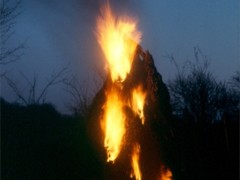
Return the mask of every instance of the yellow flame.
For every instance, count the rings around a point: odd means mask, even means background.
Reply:
[[[134,112],[138,115],[142,122],[143,125],[145,121],[144,114],[144,110],[143,112],[145,99],[146,97],[146,93],[144,92],[143,91],[141,86],[139,86],[133,90],[132,95],[132,108]]]
[[[130,176],[131,178],[135,177],[136,180],[141,180],[141,175],[142,177],[141,173],[139,163],[140,150],[140,146],[139,144],[135,144],[133,148],[132,161],[132,165],[133,171]]]
[[[117,92],[119,91],[117,91],[111,90],[113,91],[108,92],[106,102],[104,106],[104,117],[102,123],[102,128],[105,133],[105,136],[104,145],[107,151],[107,159],[108,163],[110,161],[114,162],[121,150],[122,145],[123,143],[123,139],[125,132],[125,115],[123,111],[123,104],[121,100],[121,98]]]
[[[138,43],[140,42],[141,34],[136,28],[136,20],[131,19],[126,17],[124,18],[115,18],[110,8],[110,4],[108,4],[102,8],[101,15],[97,19],[97,38],[107,60],[108,68],[110,70],[111,78],[113,82],[120,80],[120,81],[124,81],[127,75],[130,71],[135,51]]]

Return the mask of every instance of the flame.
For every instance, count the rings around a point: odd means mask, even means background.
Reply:
[[[115,18],[110,8],[110,4],[106,4],[103,8],[101,12],[101,16],[97,17],[97,38],[107,60],[108,68],[110,70],[111,78],[113,82],[120,80],[122,82],[130,71],[135,51],[138,43],[140,42],[141,34],[136,28],[136,20],[131,19],[127,17],[123,18]]]
[[[172,174],[171,170],[167,168],[167,169],[162,168],[165,170],[161,173],[161,175],[159,179],[160,180],[172,180]]]
[[[130,176],[131,178],[135,177],[136,180],[141,180],[141,175],[142,177],[139,165],[139,160],[140,150],[140,146],[139,144],[135,144],[133,148],[132,161],[132,165],[133,171]]]
[[[107,151],[107,159],[108,163],[110,161],[114,162],[121,150],[122,145],[123,143],[123,139],[125,132],[125,115],[123,111],[123,101],[122,103],[121,98],[115,89],[107,93],[107,98],[106,102],[104,106],[104,117],[102,123],[102,128],[105,133],[105,136],[104,145]]]
[[[133,90],[132,95],[132,108],[134,112],[138,115],[142,122],[143,125],[145,121],[143,107],[144,109],[144,104],[146,96],[146,93],[142,91],[142,86],[139,86]]]
[[[125,79],[127,75],[130,71],[134,56],[137,45],[140,42],[141,34],[136,28],[136,20],[131,19],[127,17],[123,18],[115,18],[111,10],[108,2],[102,9],[101,14],[97,19],[97,39],[102,49],[107,61],[107,66],[110,73],[113,84],[116,88],[107,87],[106,100],[103,108],[104,110],[104,116],[102,122],[101,121],[103,131],[105,136],[104,145],[107,151],[107,161],[114,161],[118,156],[121,150],[123,143],[123,138],[126,130],[125,127],[125,115],[123,111],[123,107],[125,103],[123,98],[121,96],[121,92],[119,87],[122,87],[122,83]]]
[[[104,146],[107,152],[107,162],[114,162],[123,148],[124,142],[124,137],[127,131],[125,122],[127,117],[124,110],[124,106],[129,106],[132,110],[141,120],[143,126],[145,122],[144,111],[144,106],[147,93],[143,89],[142,85],[137,86],[130,92],[131,96],[129,97],[123,97],[122,87],[124,86],[124,81],[131,69],[132,64],[137,46],[140,42],[141,34],[137,29],[137,24],[136,20],[125,17],[116,18],[112,12],[108,2],[102,9],[100,16],[97,19],[97,40],[105,56],[107,62],[107,66],[112,82],[108,83],[106,87],[106,100],[103,106],[103,116],[101,120],[101,126],[104,136]],[[133,150],[131,160],[132,171],[130,177],[139,180],[143,179],[139,164],[140,154],[140,144],[133,144]],[[163,166],[160,172],[159,180],[172,180],[172,172]]]

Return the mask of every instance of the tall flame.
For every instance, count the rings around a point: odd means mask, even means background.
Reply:
[[[121,93],[119,89],[116,85],[120,85],[121,86],[127,75],[130,72],[132,63],[137,45],[140,42],[141,34],[140,32],[136,30],[136,21],[128,18],[117,18],[113,15],[108,3],[102,8],[101,15],[97,19],[97,38],[100,45],[103,51],[107,61],[107,66],[110,73],[112,82],[115,84],[116,88],[107,87],[106,100],[104,107],[104,116],[102,122],[102,128],[104,132],[105,136],[104,145],[107,151],[107,161],[114,161],[118,156],[120,152],[123,143],[123,139],[125,132],[125,115],[123,111],[124,100],[121,97]]]
[[[126,17],[124,18],[118,18],[120,19],[115,18],[111,11],[109,3],[103,7],[101,14],[97,19],[97,38],[107,60],[108,68],[110,71],[111,77],[113,82],[118,81],[116,80],[124,81],[127,75],[130,71],[135,51],[138,43],[140,42],[141,34],[136,28],[136,20],[131,19]]]
[[[132,97],[124,97],[122,89],[126,78],[131,69],[132,64],[137,46],[140,42],[141,34],[137,29],[137,24],[136,20],[127,17],[121,18],[115,18],[111,10],[108,2],[102,9],[100,16],[97,19],[97,39],[104,53],[107,63],[108,70],[110,74],[111,80],[106,87],[106,100],[103,106],[103,116],[101,120],[101,126],[104,136],[104,146],[107,152],[107,162],[114,162],[119,155],[124,144],[124,140],[127,129],[125,123],[127,116],[124,110],[124,106],[130,107],[135,114],[141,119],[141,121],[143,126],[145,121],[144,112],[144,105],[146,97],[146,93],[141,85],[134,87],[130,93]],[[129,177],[141,180],[142,176],[139,163],[140,155],[140,144],[133,144],[133,150],[131,159],[132,171]],[[162,180],[172,180],[172,172],[168,169],[164,169],[159,177]]]
[[[146,97],[146,93],[144,92],[143,91],[141,86],[139,86],[133,90],[132,95],[132,108],[134,112],[138,115],[142,122],[143,125],[145,120],[144,115],[144,111],[143,111],[145,99]]]
[[[125,115],[123,111],[123,104],[121,100],[121,98],[117,92],[119,91],[117,91],[111,90],[111,91],[107,93],[107,98],[106,102],[104,106],[104,118],[102,122],[102,128],[105,133],[105,137],[104,144],[107,150],[107,161],[111,161],[114,162],[121,150],[121,149],[123,142],[123,137],[125,133]]]
[[[139,163],[140,150],[140,146],[139,144],[135,144],[133,148],[132,160],[132,164],[133,172],[132,172],[130,177],[133,178],[134,176],[136,180],[141,180],[141,175],[142,177],[141,173]]]

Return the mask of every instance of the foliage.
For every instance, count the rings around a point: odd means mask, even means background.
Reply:
[[[101,167],[96,154],[88,138],[85,126],[82,119],[69,116],[64,116],[57,112],[51,104],[33,104],[25,106],[15,103],[9,103],[1,98],[0,100],[1,112],[1,179],[33,179],[37,180],[48,179],[98,179],[101,175]]]

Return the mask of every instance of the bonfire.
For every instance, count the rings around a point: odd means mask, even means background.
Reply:
[[[106,163],[105,174],[105,179],[134,179],[138,180],[145,179],[153,179],[168,180],[172,179],[172,173],[164,161],[161,145],[161,142],[165,143],[167,135],[165,132],[160,132],[161,127],[168,128],[167,124],[168,120],[171,116],[171,110],[169,100],[169,95],[160,75],[157,71],[152,57],[148,51],[145,52],[140,45],[141,37],[141,33],[137,28],[137,23],[136,19],[124,16],[117,17],[113,14],[109,4],[107,4],[101,9],[101,13],[97,19],[97,30],[96,32],[97,40],[105,57],[107,70],[108,74],[105,83],[94,99],[91,110],[91,117],[92,121],[90,127],[91,131],[91,135],[100,151],[99,152]]]

